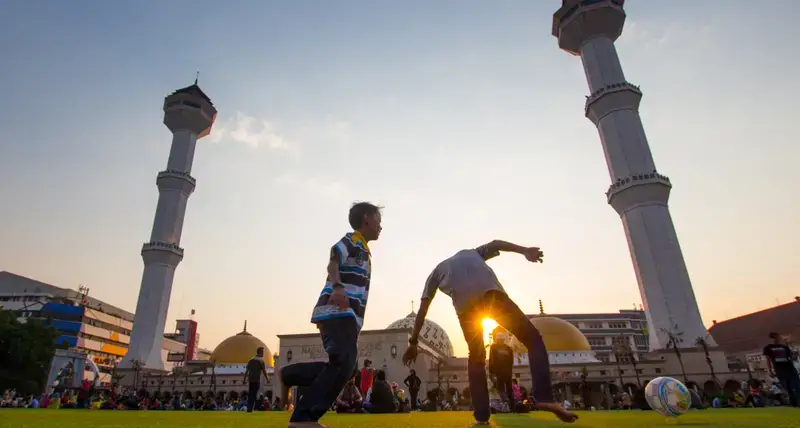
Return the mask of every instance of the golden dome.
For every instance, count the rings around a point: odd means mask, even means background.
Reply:
[[[243,331],[222,341],[212,352],[210,360],[215,362],[215,364],[246,364],[252,357],[256,355],[256,352],[259,347],[264,347],[264,360],[267,366],[274,366],[273,357],[269,349],[263,342],[246,331],[246,323]]]
[[[580,351],[591,352],[591,347],[585,336],[581,333],[579,329],[572,324],[559,318],[543,316],[536,316],[531,319],[532,324],[535,326],[542,336],[548,352],[557,352]]]

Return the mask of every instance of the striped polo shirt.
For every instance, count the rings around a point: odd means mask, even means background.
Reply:
[[[333,290],[333,282],[327,280],[314,308],[311,320],[312,323],[318,323],[328,319],[344,317],[354,317],[359,330],[362,326],[368,297],[371,269],[370,251],[365,238],[358,232],[347,233],[347,234],[333,246],[332,251],[339,257],[339,269],[341,281],[349,298],[349,308],[342,310],[337,306],[328,304],[329,297]]]

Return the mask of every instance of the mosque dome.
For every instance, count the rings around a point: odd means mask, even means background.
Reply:
[[[419,341],[449,357],[453,356],[453,349],[452,344],[445,330],[436,323],[426,318],[420,333]],[[390,324],[386,329],[413,329],[416,316],[416,314],[413,310],[409,315]]]
[[[217,346],[211,354],[210,360],[217,364],[245,364],[255,355],[258,347],[264,347],[264,359],[267,366],[274,366],[273,357],[268,347],[259,339],[247,332],[245,323],[243,331],[222,341]]]
[[[547,349],[551,364],[567,364],[599,362],[594,354],[588,341],[581,331],[571,323],[559,318],[540,315],[531,318],[531,322],[540,333]],[[527,354],[517,351],[517,364],[527,364]],[[512,346],[516,349],[522,348],[515,337],[511,339]]]

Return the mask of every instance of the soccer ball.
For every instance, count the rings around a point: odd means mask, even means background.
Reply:
[[[645,389],[645,396],[648,403],[652,409],[665,416],[672,417],[678,417],[687,411],[691,405],[691,395],[686,386],[676,379],[668,377],[659,377],[649,382]]]

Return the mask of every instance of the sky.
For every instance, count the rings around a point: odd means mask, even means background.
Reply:
[[[200,70],[199,83],[220,111],[211,135],[198,142],[193,170],[198,186],[189,201],[181,244],[186,254],[175,275],[167,329],[195,308],[203,346],[210,349],[248,323],[248,330],[277,352],[277,334],[313,332],[309,315],[323,284],[329,247],[348,231],[347,212],[352,201],[367,200],[384,206],[382,238],[372,244],[373,276],[365,329],[379,329],[408,314],[433,266],[454,252],[498,238],[543,248],[546,263],[535,266],[512,254],[490,262],[511,296],[528,313],[537,313],[540,298],[547,313],[612,312],[641,303],[622,224],[604,197],[610,180],[596,128],[582,113],[588,89],[580,59],[559,50],[551,31],[552,16],[561,2],[512,0],[366,1],[211,1],[62,2],[38,0],[0,2],[0,257],[0,268],[65,288],[90,287],[92,296],[134,312],[142,273],[141,244],[149,238],[157,199],[156,173],[165,168],[172,135],[163,123],[163,96],[192,82]],[[766,2],[720,0],[655,2],[627,1],[627,22],[617,47],[627,79],[644,91],[640,112],[658,170],[672,180],[671,211],[705,325],[792,300],[798,291],[796,254],[800,254],[800,192],[796,191],[798,88],[796,80],[799,1],[781,0]],[[467,355],[450,299],[438,296],[428,316],[447,330],[458,355]]]

